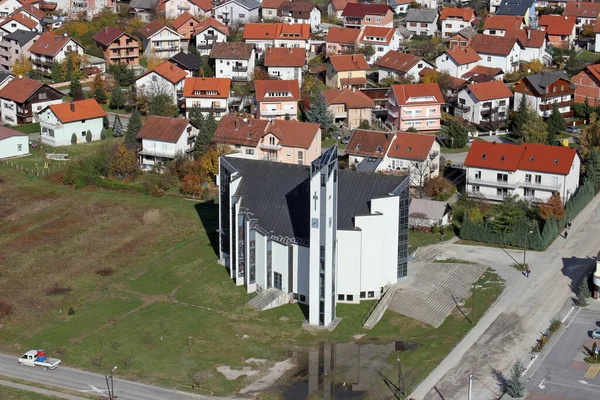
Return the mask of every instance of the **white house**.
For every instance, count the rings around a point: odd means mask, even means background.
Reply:
[[[564,116],[570,115],[571,111],[571,107],[574,102],[575,97],[576,85],[572,83],[566,72],[562,71],[544,73],[526,76],[516,83],[513,90],[515,94],[514,101],[514,109],[517,110],[523,99],[526,99],[529,107],[534,110],[542,117],[550,117],[555,104],[558,108],[559,112]]]
[[[309,49],[310,31],[310,25],[306,24],[260,23],[249,23],[244,26],[243,38],[244,42],[254,44],[257,54],[261,54],[266,48],[272,47],[301,48],[307,50]]]
[[[362,33],[359,37],[358,42],[361,46],[371,46],[375,49],[375,54],[366,60],[373,64],[376,61],[388,52],[392,50],[398,50],[400,46],[400,35],[395,28],[367,26],[362,29]]]
[[[188,154],[195,149],[195,139],[199,131],[188,119],[182,118],[174,118],[159,116],[149,116],[146,122],[137,135],[137,139],[141,139],[142,147],[138,152],[140,159],[140,166],[144,169],[149,169],[157,165],[164,165],[175,158],[179,154]]]
[[[314,2],[306,1],[292,1],[288,0],[282,2],[279,7],[277,14],[278,18],[286,23],[293,24],[309,24],[311,27],[311,31],[316,31],[321,23],[321,12]]]
[[[228,26],[232,26],[235,24],[243,25],[249,23],[257,22],[259,18],[259,11],[260,3],[255,0],[227,0],[215,7],[213,11],[215,18],[220,22]]]
[[[0,5],[0,19],[2,19],[6,18],[11,14],[23,6],[23,5],[20,1],[16,0],[4,0]]]
[[[202,21],[194,28],[194,32],[193,34],[195,38],[196,48],[201,55],[209,55],[212,49],[212,46],[216,43],[222,43],[227,42],[227,36],[229,33],[229,29],[223,24],[212,17],[208,17]]]
[[[103,119],[107,114],[97,102],[93,99],[83,100],[51,105],[43,109],[39,114],[42,143],[52,146],[60,146],[72,144],[72,136],[75,135],[77,139],[77,143],[85,143],[88,130],[92,136],[92,141],[100,140],[103,127]]]
[[[475,18],[474,10],[470,8],[456,8],[444,7],[440,17],[442,24],[442,37],[447,38],[467,27],[471,26],[472,22]]]
[[[451,48],[436,58],[436,66],[439,71],[447,71],[452,77],[461,78],[466,73],[478,65],[481,61],[481,57],[473,49],[468,46],[464,47],[456,46],[458,47]]]
[[[300,86],[302,85],[302,73],[303,69],[306,64],[306,51],[301,48],[277,48],[273,47],[266,50],[264,58],[264,65],[267,69],[269,78],[287,80],[297,80]]]
[[[227,42],[223,43],[214,43],[210,57],[215,60],[215,76],[218,78],[229,78],[235,81],[249,81],[254,72],[255,62],[255,50],[252,44],[240,42]]]
[[[455,107],[455,115],[476,124],[485,124],[498,126],[507,121],[510,109],[510,100],[513,96],[512,92],[502,81],[496,80],[486,82],[469,84],[460,91],[457,96],[457,103]]]
[[[12,33],[18,30],[29,31],[29,32],[34,31],[41,32],[41,25],[39,21],[29,17],[25,14],[19,13],[14,13],[6,19],[0,22],[1,35],[8,33]]]
[[[214,115],[216,120],[220,120],[221,117],[227,113],[228,109],[231,86],[231,78],[209,78],[201,77],[199,78],[186,78],[184,84],[183,96],[185,100],[186,117],[189,117],[189,112],[192,107],[198,107],[206,117],[211,111]]]
[[[519,56],[521,62],[530,62],[535,60],[539,60],[546,64],[550,64],[552,60],[552,56],[547,52],[547,40],[545,31],[535,30],[529,28],[525,28],[515,32],[522,47]]]
[[[419,57],[410,54],[397,51],[389,51],[377,61],[376,65],[379,67],[378,76],[378,83],[389,77],[396,79],[410,79],[414,82],[419,81],[419,74],[423,69],[428,67],[434,69],[435,67],[433,64]]]
[[[361,173],[349,170],[338,170],[336,146],[326,151],[309,166],[277,163],[226,156],[220,158],[219,191],[219,260],[227,269],[235,285],[243,285],[248,292],[262,291],[259,295],[268,299],[262,309],[270,308],[296,301],[308,307],[308,324],[316,326],[329,326],[337,319],[336,308],[337,303],[358,303],[363,300],[379,298],[384,287],[406,277],[408,273],[407,242],[409,190],[408,179],[403,176]]]
[[[537,144],[527,144],[519,145],[480,141],[474,141],[463,164],[467,167],[466,180],[466,190],[468,195],[479,197],[489,200],[502,200],[509,195],[517,195],[529,201],[546,201],[555,193],[559,193],[563,203],[571,198],[579,186],[580,160],[575,148]]]
[[[184,81],[188,74],[186,71],[169,61],[165,61],[154,68],[137,77],[135,83],[136,91],[143,93],[150,97],[160,94],[168,94],[176,105],[183,91]]]
[[[437,25],[438,15],[437,9],[409,9],[405,18],[405,27],[411,32],[416,35],[421,35],[432,36],[438,31]]]
[[[177,18],[181,13],[188,12],[194,16],[199,17],[209,17],[215,6],[210,0],[165,0],[162,4],[164,5],[165,15],[167,19],[172,20]]]
[[[43,32],[40,36],[31,46],[29,50],[33,70],[45,76],[51,76],[54,62],[62,62],[70,52],[76,53],[82,56],[85,49],[78,42],[66,35],[56,35],[49,32]]]
[[[402,15],[406,14],[409,8],[410,8],[410,4],[413,0],[387,0],[387,5],[391,7],[395,14],[402,14]]]
[[[139,30],[138,33],[142,39],[143,50],[143,54],[148,58],[154,55],[162,59],[166,59],[172,57],[181,50],[181,44],[182,36],[176,31],[164,25],[158,20],[154,20]]]
[[[62,103],[64,95],[57,90],[39,81],[20,76],[17,78],[13,79],[0,90],[0,105],[2,120],[3,124],[17,125],[38,122],[38,113],[48,105]]]
[[[3,159],[25,155],[29,154],[29,135],[12,129],[5,126],[0,126],[0,160]]]
[[[478,34],[471,41],[470,47],[478,53],[481,58],[478,65],[494,68],[500,68],[505,73],[513,72],[518,70],[520,59],[520,53],[523,48],[517,38],[505,36],[504,37]]]

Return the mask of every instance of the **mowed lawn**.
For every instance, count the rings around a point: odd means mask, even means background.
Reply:
[[[172,387],[177,384],[189,385],[187,375],[190,370],[201,370],[208,375],[201,386],[219,395],[234,393],[248,384],[252,378],[225,379],[216,369],[220,364],[240,369],[248,358],[266,359],[272,362],[288,359],[293,351],[314,347],[321,341],[349,342],[354,334],[367,334],[367,339],[400,340],[416,344],[418,348],[402,353],[404,376],[408,386],[414,388],[445,356],[468,331],[472,325],[456,310],[438,330],[389,311],[372,331],[362,330],[361,321],[373,302],[338,306],[338,315],[343,320],[333,332],[301,328],[305,315],[296,304],[259,312],[246,305],[247,295],[243,288],[234,286],[223,267],[216,263],[215,246],[217,223],[216,205],[171,198],[154,198],[149,196],[93,189],[75,190],[45,180],[33,179],[0,165],[0,266],[0,299],[12,303],[13,310],[10,316],[1,320],[0,345],[4,350],[18,353],[31,348],[45,348],[49,356],[58,356],[68,365],[103,373],[118,365],[118,376]],[[477,308],[481,313],[497,298],[504,284],[491,271],[480,282]],[[374,391],[386,397],[380,382],[375,382]],[[97,270],[113,270],[111,276],[99,276]],[[397,354],[388,359],[392,372]],[[52,295],[58,289],[71,291]],[[71,307],[75,315],[67,315]]]

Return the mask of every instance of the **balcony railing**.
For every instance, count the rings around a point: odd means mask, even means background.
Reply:
[[[33,64],[45,66],[49,67],[53,67],[54,66],[54,62],[52,61],[48,61],[41,59],[33,59],[31,60]]]
[[[519,182],[511,182],[496,180],[487,180],[472,178],[468,178],[468,184],[475,184],[484,186],[488,186],[506,188],[516,188],[519,186]]]
[[[179,46],[160,47],[157,47],[155,46],[153,50],[156,51],[174,51],[179,50]]]
[[[247,72],[248,69],[247,66],[235,66],[232,68],[233,72]]]
[[[263,160],[278,162],[280,161],[278,157],[276,156],[271,155],[267,154],[263,154],[261,158]]]
[[[398,116],[398,112],[397,110],[389,109],[388,107],[388,115],[392,116],[393,118],[397,118]]]
[[[553,108],[554,104],[556,104],[558,108],[561,108],[573,105],[574,101],[575,100],[568,100],[570,101],[565,101],[553,103],[545,104],[540,104],[540,106],[539,107],[541,111],[545,111],[550,110]]]
[[[281,145],[277,144],[259,143],[258,146],[259,148],[269,150],[277,150],[277,151],[281,150]]]
[[[491,200],[503,201],[507,196],[512,194],[513,193],[509,193],[502,195],[483,193],[469,190],[468,192],[467,190],[467,195],[470,197],[476,197]]]
[[[175,158],[176,154],[176,152],[172,151],[163,151],[152,149],[143,149],[137,152],[140,155],[152,156],[166,158]],[[189,146],[189,145],[185,148],[184,152],[189,152],[194,150],[194,146]]]
[[[528,188],[536,189],[553,191],[557,191],[561,189],[561,184],[559,183],[555,184],[557,185],[551,184],[546,184],[524,181],[525,182],[521,182],[520,186]]]
[[[465,112],[469,112],[471,109],[471,107],[466,105],[458,104],[457,104],[453,107],[457,110],[463,111]]]
[[[434,113],[436,114],[420,114],[416,115],[410,114],[402,114],[401,119],[404,120],[424,119],[433,118],[440,118],[442,114],[438,113]]]
[[[188,10],[190,9],[190,5],[186,3],[180,3],[177,7],[178,9],[183,10]]]
[[[215,35],[205,34],[204,36],[205,40],[209,41],[210,40],[216,40],[218,39],[217,35]]]
[[[279,109],[281,110],[262,110],[260,111],[260,115],[265,116],[277,116],[292,115],[296,115],[296,110],[285,110]]]

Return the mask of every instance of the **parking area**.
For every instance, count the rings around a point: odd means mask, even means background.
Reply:
[[[600,326],[600,311],[579,308],[573,310],[564,323],[565,329],[556,342],[552,344],[550,351],[535,362],[531,375],[526,384],[527,391],[530,393],[526,400],[553,400],[566,399],[579,400],[600,399],[600,368],[593,364],[588,363],[583,359],[590,355],[595,341],[600,347],[600,340],[591,339],[591,332]]]

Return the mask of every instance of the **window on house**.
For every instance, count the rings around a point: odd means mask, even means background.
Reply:
[[[530,174],[526,174],[525,177],[525,182],[527,183],[531,183],[532,179],[532,175]]]
[[[22,144],[17,144],[17,151],[20,152],[22,151]]]
[[[366,298],[366,292],[362,291],[361,293],[360,291],[360,298],[362,299]]]
[[[508,174],[498,173],[497,174],[497,182],[504,183],[506,183],[508,180]]]
[[[495,194],[499,197],[504,198],[508,195],[508,190],[505,188],[497,188],[497,193]]]
[[[345,301],[345,295],[341,294],[338,294],[338,301]]]
[[[349,302],[353,301],[353,295],[350,295],[350,294],[346,296],[346,301],[350,301]]]
[[[479,193],[480,191],[480,186],[476,185],[472,185],[471,187],[471,191],[475,193]]]
[[[282,276],[280,273],[276,272],[274,272],[274,288],[280,290],[282,290]]]
[[[299,302],[304,302],[302,303],[306,302],[306,296],[304,295],[299,295]]]
[[[41,92],[43,93],[39,93],[38,98],[41,99],[46,99],[47,97],[47,93]]]
[[[476,170],[475,173],[475,179],[480,180],[481,178],[481,172],[480,170]]]
[[[525,188],[524,191],[524,195],[527,197],[535,197],[535,190],[533,189]]]
[[[243,18],[241,19],[245,18],[245,14],[239,14],[239,18]]]
[[[537,184],[541,184],[542,182],[542,176],[540,175],[535,175],[535,183]]]
[[[487,59],[488,62],[491,62],[491,56],[488,56]]]
[[[249,155],[254,155],[254,149],[246,149],[246,154]]]
[[[369,291],[368,294],[368,298],[374,298],[374,291]]]

